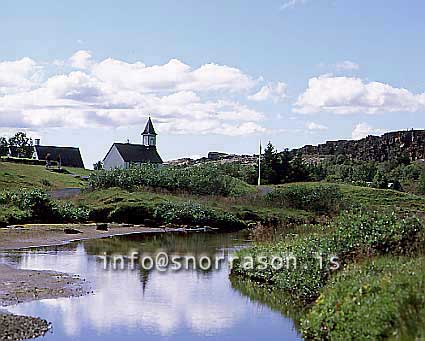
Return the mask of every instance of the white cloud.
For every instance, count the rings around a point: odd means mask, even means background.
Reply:
[[[373,134],[378,135],[382,134],[385,130],[384,129],[374,128],[369,125],[370,124],[364,123],[358,123],[354,128],[352,132],[352,137],[354,140],[358,140]]]
[[[324,125],[313,122],[309,122],[305,125],[308,130],[315,131],[323,131],[328,130],[328,127]]]
[[[271,99],[276,103],[286,98],[287,96],[287,86],[285,83],[281,82],[277,82],[276,84],[268,83],[270,84],[265,85],[256,93],[252,95],[248,96],[248,99],[255,101],[264,101],[270,99]]]
[[[176,59],[171,59],[167,64],[148,66],[141,62],[130,63],[110,58],[98,62],[93,59],[91,52],[81,50],[72,55],[65,64],[74,68],[71,72],[63,73],[63,69],[43,79],[39,75],[40,68],[37,63],[28,58],[13,62],[0,62],[0,109],[0,123],[2,127],[39,128],[59,127],[76,128],[103,126],[125,127],[133,125],[143,125],[148,115],[153,115],[160,127],[172,133],[179,133],[241,135],[262,132],[261,121],[265,118],[264,114],[236,100],[235,94],[244,95],[262,81],[254,79],[237,68],[214,64],[207,64],[194,68]],[[273,96],[283,96],[284,84],[280,83],[272,87]],[[58,70],[58,61],[53,61],[43,66],[52,70]]]
[[[81,51],[78,51],[70,57],[69,61],[71,66],[75,68],[82,69],[87,69],[91,67],[92,63],[92,55],[90,51],[83,50],[79,50]]]
[[[16,61],[8,61],[0,62],[0,95],[5,94],[22,91],[28,90],[36,84],[39,79],[41,75],[40,73],[42,68],[35,61],[31,59],[26,57]]]
[[[357,70],[360,68],[359,64],[353,62],[348,60],[345,61],[339,62],[335,65],[335,66],[337,70],[342,71],[348,71]]]
[[[281,5],[280,9],[283,10],[284,10],[295,7],[295,6],[304,4],[308,1],[306,0],[287,0]]]
[[[168,63],[161,65],[147,66],[140,62],[132,63],[128,63],[109,58],[94,66],[93,73],[96,77],[105,82],[112,83],[119,87],[129,89],[136,89],[142,92],[169,91],[189,90],[196,91],[208,91],[225,90],[233,92],[247,90],[253,87],[256,82],[251,78],[238,69],[226,66],[214,64],[206,64],[194,70],[189,66],[176,59],[171,59]]]
[[[390,85],[378,82],[366,82],[358,78],[344,77],[335,77],[328,75],[319,77],[311,78],[305,92],[299,96],[294,106],[294,112],[305,113],[328,112],[339,114],[364,113],[371,114],[387,112],[413,112],[425,110],[425,93],[419,94],[414,94],[407,90],[402,88],[395,88]]]

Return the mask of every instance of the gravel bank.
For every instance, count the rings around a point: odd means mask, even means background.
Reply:
[[[48,332],[50,328],[50,324],[45,320],[37,318],[17,315],[0,313],[0,340],[10,340],[14,341],[23,340],[39,337],[44,335]]]
[[[76,275],[62,273],[50,271],[21,270],[6,265],[0,264],[0,306],[4,307],[34,300],[82,296],[91,292],[88,283],[83,279]],[[22,340],[42,336],[50,329],[49,323],[42,319],[33,317],[21,316],[10,314],[4,311],[0,311],[0,340]]]
[[[8,228],[0,228],[0,250],[6,250],[26,248],[41,246],[49,246],[65,244],[72,241],[79,240],[102,238],[123,234],[140,233],[160,233],[165,231],[159,228],[153,228],[135,225],[135,226],[112,224],[108,224],[107,232],[98,230],[96,224],[32,224],[28,225],[16,226]],[[76,229],[82,233],[77,234],[68,234],[63,231],[69,228]]]
[[[74,275],[50,271],[19,270],[6,265],[0,265],[0,306],[7,306],[30,301],[53,298],[66,297],[72,297],[81,296],[90,293],[90,287],[85,281],[78,276]]]

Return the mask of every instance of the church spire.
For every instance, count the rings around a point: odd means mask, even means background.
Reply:
[[[153,135],[157,135],[154,129],[153,124],[151,118],[152,117],[149,117],[148,122],[147,122],[144,130],[142,134],[142,135],[149,134]]]
[[[142,134],[142,144],[145,146],[156,146],[156,138],[157,132],[156,134],[152,121],[150,116]]]

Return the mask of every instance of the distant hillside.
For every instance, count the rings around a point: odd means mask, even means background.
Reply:
[[[425,159],[425,130],[410,130],[406,131],[389,132],[381,136],[369,136],[360,140],[347,140],[329,141],[318,146],[308,145],[298,149],[293,149],[292,153],[297,154],[301,153],[304,157],[313,157],[339,155],[344,155],[350,158],[367,161],[376,161],[381,162],[389,160],[395,160],[402,157],[407,157],[412,161]],[[194,165],[208,162],[227,163],[257,164],[258,155],[239,155],[214,152],[210,152],[207,156],[196,160],[188,158],[170,161],[169,164],[176,165]]]
[[[188,166],[207,163],[218,163],[222,164],[227,163],[237,163],[251,165],[258,163],[258,155],[242,155],[230,154],[219,152],[209,152],[207,157],[203,157],[198,159],[184,158],[169,161],[167,164],[175,166]]]
[[[381,162],[389,160],[395,160],[403,157],[407,157],[412,161],[425,159],[425,130],[410,130],[406,131],[389,132],[381,136],[369,136],[360,140],[347,140],[329,141],[323,144],[317,146],[307,145],[299,149],[294,149],[293,152],[300,153],[305,156],[345,155],[350,158],[367,161],[376,161]]]

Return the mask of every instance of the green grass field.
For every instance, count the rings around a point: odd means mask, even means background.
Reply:
[[[46,170],[44,166],[38,166],[4,162],[0,162],[0,190],[16,190],[24,188],[42,188],[47,190],[54,189],[74,187],[84,187],[85,182],[68,174],[64,174],[56,173]],[[90,174],[89,170],[67,167],[66,170],[73,174],[81,176],[86,176]]]
[[[400,210],[425,212],[425,196],[423,196],[387,189],[377,189],[368,187],[364,187],[345,184],[337,184],[343,194],[345,202],[349,204],[365,206],[370,208],[379,210],[381,209],[388,208]],[[318,182],[307,182],[305,183],[293,183],[282,185],[278,185],[278,187],[287,187],[296,186],[300,184],[311,187],[317,186]]]

